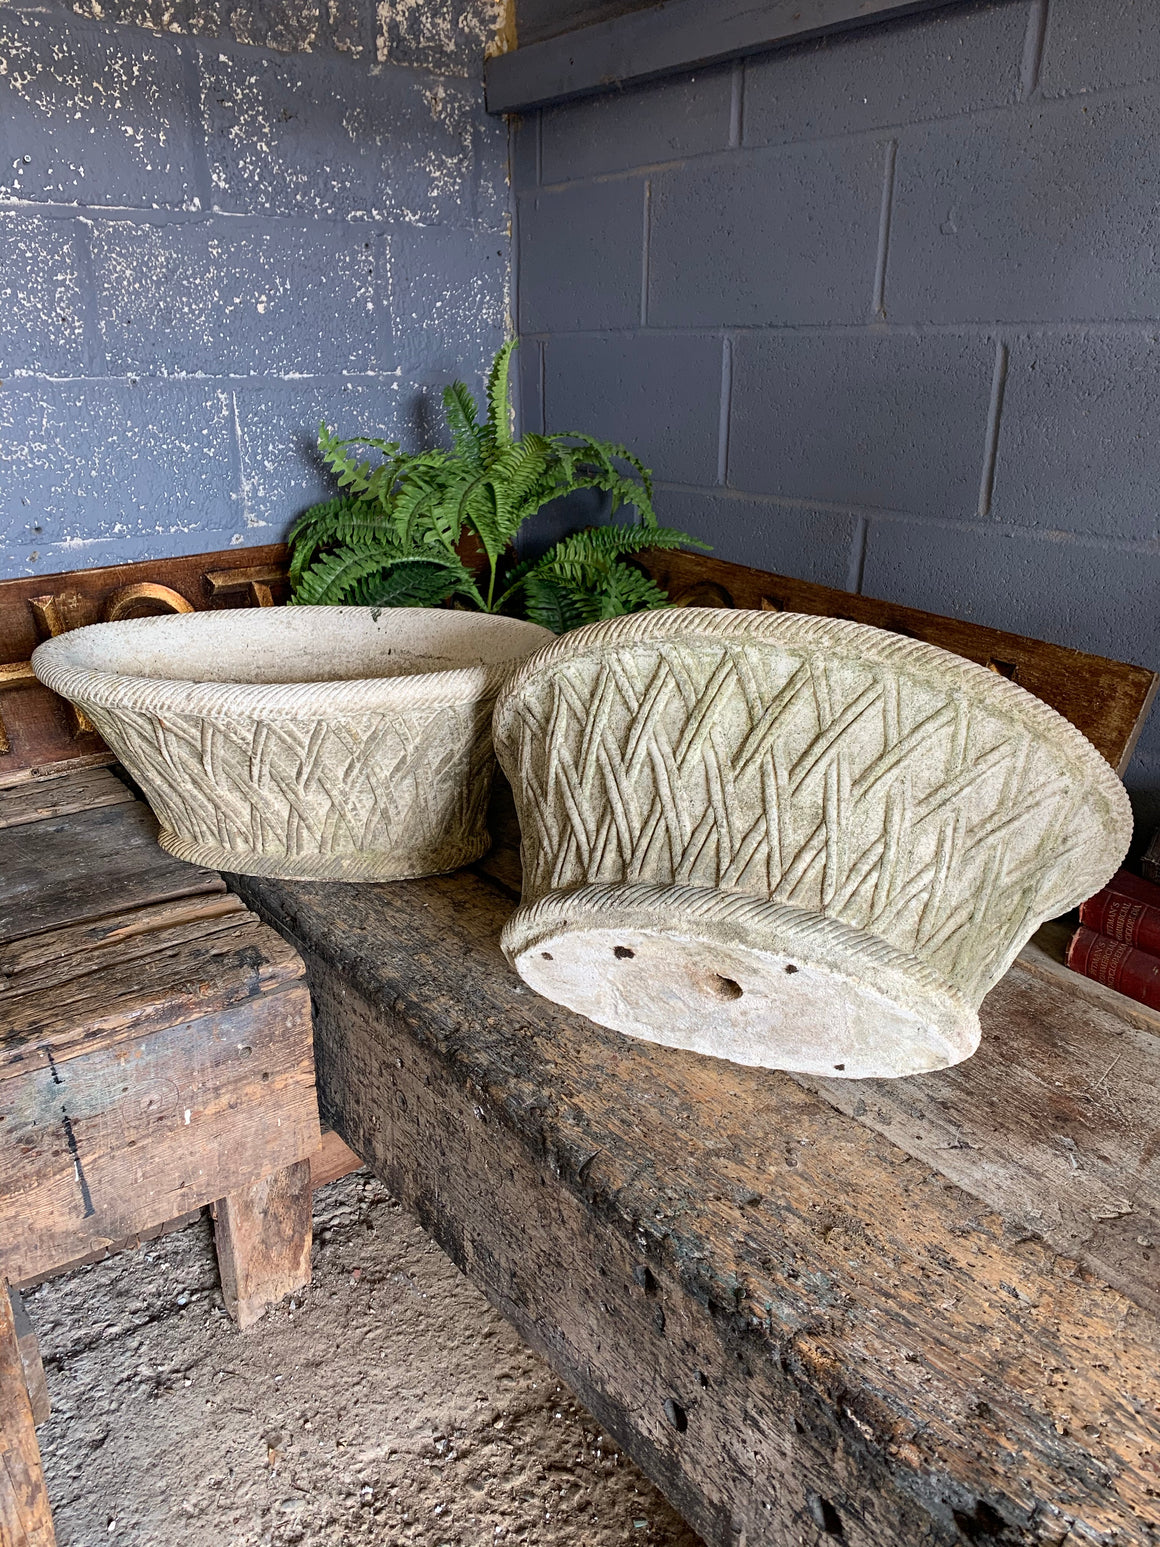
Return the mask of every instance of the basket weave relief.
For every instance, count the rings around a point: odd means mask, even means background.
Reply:
[[[1038,925],[1098,890],[1120,863],[1132,830],[1127,797],[1112,769],[1078,731],[1046,705],[996,674],[932,646],[853,623],[794,615],[693,609],[658,612],[589,626],[546,647],[515,672],[497,701],[494,730],[498,756],[515,792],[523,836],[524,896],[502,939],[509,958],[533,989],[601,1023],[640,1037],[745,1063],[846,1077],[903,1075],[951,1065],[971,1054],[979,1040],[978,1005]]]
[[[32,661],[40,681],[83,709],[146,795],[161,824],[159,841],[170,853],[196,864],[243,873],[305,879],[386,880],[444,872],[473,861],[488,848],[485,817],[494,764],[489,723],[495,695],[515,663],[552,637],[546,630],[515,620],[442,610],[297,607],[196,613],[97,625],[60,636],[38,647]]]

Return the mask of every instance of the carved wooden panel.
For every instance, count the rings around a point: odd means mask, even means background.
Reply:
[[[1119,774],[1125,770],[1156,693],[1160,678],[1155,671],[1042,641],[767,572],[697,554],[652,551],[641,556],[644,567],[667,590],[677,605],[785,611],[847,619],[927,642],[985,666],[1015,682],[1056,710],[1086,735]]]
[[[0,581],[0,787],[57,771],[62,767],[113,762],[113,757],[85,715],[37,684],[29,661],[34,648],[45,639],[87,624],[169,612],[275,605],[286,594],[286,550],[280,544],[133,564]]]

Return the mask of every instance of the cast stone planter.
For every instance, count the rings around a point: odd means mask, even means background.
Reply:
[[[495,695],[515,663],[554,636],[523,621],[450,610],[291,607],[193,613],[96,625],[59,636],[37,647],[32,661],[40,682],[82,708],[145,793],[161,824],[159,843],[177,857],[212,868],[286,878],[384,881],[448,871],[477,859],[488,847],[485,817],[494,764],[489,724]]]
[[[504,951],[531,988],[603,1024],[660,1043],[750,1063],[834,1077],[897,1076],[945,1067],[970,1056],[979,1041],[978,1005],[1038,925],[1095,892],[1117,868],[1130,838],[1127,795],[1111,768],[1077,729],[1014,683],[938,648],[851,622],[795,615],[692,609],[663,611],[591,625],[547,646],[513,674],[495,705],[495,748],[514,789],[523,835],[524,895],[503,936]]]

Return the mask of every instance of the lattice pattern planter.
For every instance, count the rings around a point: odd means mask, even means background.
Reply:
[[[593,624],[553,644],[517,671],[496,703],[495,745],[515,792],[523,833],[524,899],[503,935],[509,959],[536,990],[623,1032],[740,1061],[833,1076],[900,1075],[954,1064],[978,1046],[978,1004],[1038,925],[1086,897],[1106,881],[1126,851],[1132,826],[1125,791],[1109,766],[1077,730],[1038,700],[992,672],[929,645],[837,619],[689,609]]]
[[[479,857],[489,846],[485,817],[494,764],[489,727],[494,697],[515,663],[553,636],[535,625],[510,619],[443,610],[306,607],[209,612],[98,625],[65,634],[38,647],[32,662],[41,681],[82,708],[143,789],[161,822],[161,846],[184,860],[226,871],[291,878],[359,880],[397,879],[452,870]]]

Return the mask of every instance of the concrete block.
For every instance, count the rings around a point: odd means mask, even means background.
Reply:
[[[510,116],[509,121],[509,172],[511,187],[516,194],[538,187],[539,181],[539,151],[540,115],[535,113]]]
[[[441,81],[400,69],[384,69],[373,77],[324,57],[205,53],[200,64],[200,89],[215,207],[225,211],[278,215],[311,214],[358,220],[390,220],[503,228],[506,223],[505,126],[484,113],[481,87],[457,81]]]
[[[413,377],[441,385],[453,379],[481,380],[507,333],[510,254],[506,234],[434,227],[405,227],[391,235],[391,301],[395,332],[392,356],[394,365]]]
[[[1148,0],[1052,0],[1049,7],[1039,79],[1040,92],[1049,97],[1115,88],[1160,78],[1160,8]]]
[[[994,344],[985,337],[875,333],[828,334],[776,332],[743,334],[734,339],[728,483],[736,489],[847,506],[872,507],[969,518],[977,511],[994,363]]]
[[[290,383],[243,385],[233,391],[240,447],[245,519],[249,527],[262,526],[268,530],[264,541],[279,541],[291,521],[309,505],[332,497],[338,492],[317,454],[317,432],[321,421],[344,436],[362,434],[399,441],[412,451],[430,442],[430,415],[436,406],[422,390],[396,377],[384,382],[351,382],[340,384]]]
[[[503,42],[505,36],[504,19],[505,6],[492,0],[381,0],[377,6],[378,29],[377,54],[379,63],[405,66],[443,74],[455,74],[479,78],[486,50]]]
[[[383,371],[391,369],[389,304],[381,250],[382,240],[355,226],[342,229],[219,219],[204,223],[157,227],[121,222],[97,222],[93,235],[93,256],[100,327],[111,373],[264,375]]]
[[[733,69],[726,64],[543,111],[542,182],[548,184],[672,161],[729,146]]]
[[[1076,334],[1016,338],[1011,343],[990,515],[999,523],[1141,541],[1160,540],[1160,500],[1156,472],[1156,449],[1160,441],[1160,341],[1152,333]]]
[[[853,549],[861,528],[860,518],[848,511],[815,508],[790,502],[757,499],[718,492],[665,489],[658,490],[655,502],[659,520],[711,543],[714,557],[841,589],[847,586]]]
[[[524,195],[519,200],[520,261],[519,284],[520,332],[531,333],[636,325],[640,317],[644,215],[644,182],[634,178]]]
[[[207,551],[228,546],[245,532],[241,503],[233,481],[232,420],[228,393],[215,384],[94,382],[70,384],[37,383],[0,392],[0,575],[46,573],[171,553]]]
[[[578,430],[625,445],[664,481],[712,485],[717,479],[721,359],[721,339],[702,334],[641,334],[549,339],[545,344],[545,419],[548,432]]]
[[[375,32],[372,7],[360,0],[244,0],[73,0],[72,8],[78,15],[162,33],[228,39],[281,52],[329,50],[355,57],[374,54]]]
[[[694,326],[861,321],[872,308],[883,180],[884,148],[870,141],[847,141],[770,151],[739,152],[656,175],[652,180],[648,320],[653,326]]]
[[[0,378],[40,373],[61,376],[83,374],[85,361],[80,287],[72,221],[45,219],[25,209],[15,213],[0,213]]]
[[[1160,553],[995,528],[957,526],[940,522],[904,522],[874,519],[870,522],[862,589],[863,593],[1155,668],[1160,661],[1160,611],[1154,603],[1160,591]],[[1138,808],[1153,823],[1160,821],[1160,715],[1153,711],[1125,780]]]
[[[0,122],[4,127],[4,150],[0,160],[0,199],[100,206],[199,208],[192,128],[186,108],[185,66],[178,43],[110,30],[53,11],[0,9]]]
[[[1160,553],[1057,536],[934,521],[899,521],[875,517],[870,521],[862,583],[862,593],[1152,667],[1160,661],[1160,611],[1154,604],[1160,589]]]
[[[746,61],[743,141],[747,144],[775,143],[859,132],[929,119],[946,118],[1017,100],[1028,13],[1024,5],[975,4],[839,34],[817,43],[774,52]]]
[[[517,369],[516,376],[518,388],[516,410],[517,425],[520,433],[545,433],[541,359],[541,342],[537,340],[528,340],[521,343],[515,356]]]
[[[900,137],[885,293],[891,321],[1017,321],[1155,318],[1160,310],[1160,264],[1155,194],[1151,179],[1141,172],[1160,161],[1160,102],[1155,93],[1141,91],[1089,102],[1076,99],[1008,111],[996,118],[910,130]]]

